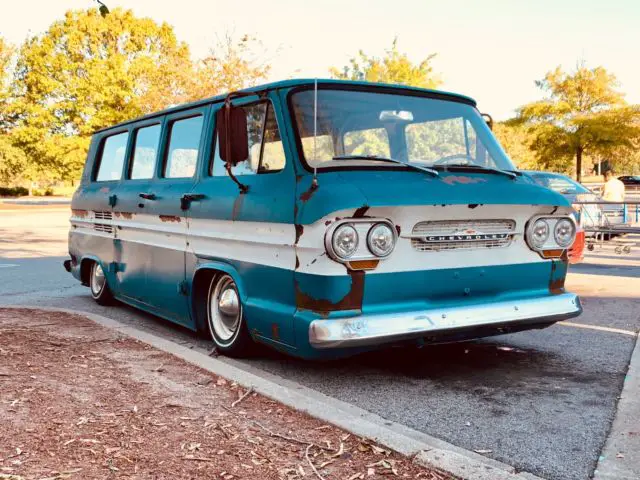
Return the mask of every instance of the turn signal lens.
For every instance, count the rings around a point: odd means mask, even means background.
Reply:
[[[376,260],[355,260],[348,262],[348,266],[353,270],[370,270],[375,269],[378,265],[380,260],[374,259]]]
[[[547,259],[550,258],[560,258],[564,252],[566,250],[560,249],[555,249],[551,250],[543,250],[541,253],[542,257]]]

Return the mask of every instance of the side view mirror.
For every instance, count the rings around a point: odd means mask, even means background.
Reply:
[[[494,124],[493,119],[490,114],[485,113],[481,113],[482,118],[483,118],[491,130],[493,130],[493,126]]]
[[[216,121],[219,143],[219,151],[221,159],[227,163],[233,166],[248,159],[249,155],[248,146],[247,116],[243,108],[233,106],[230,102],[226,102],[223,108],[218,111],[216,117]]]

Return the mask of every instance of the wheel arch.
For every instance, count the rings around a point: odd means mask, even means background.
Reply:
[[[206,315],[206,300],[211,280],[217,273],[224,273],[229,275],[234,281],[243,304],[246,302],[247,296],[244,286],[242,282],[242,278],[238,271],[231,265],[223,262],[211,261],[198,265],[193,275],[191,286],[191,307],[195,322],[195,326],[197,331],[203,334],[207,332]]]
[[[89,286],[89,278],[91,271],[91,266],[90,268],[92,262],[99,263],[106,272],[105,267],[103,263],[97,256],[93,255],[86,255],[81,258],[80,263],[80,275],[81,283],[86,286]]]

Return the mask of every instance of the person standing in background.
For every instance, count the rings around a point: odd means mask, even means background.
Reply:
[[[605,179],[605,183],[603,187],[602,194],[602,199],[606,201],[617,202],[624,202],[625,194],[625,187],[624,183],[617,178],[613,169],[608,169],[604,175]]]

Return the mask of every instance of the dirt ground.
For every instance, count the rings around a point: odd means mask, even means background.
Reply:
[[[0,309],[0,479],[86,479],[103,478],[170,479],[205,478],[229,480],[241,478],[256,479],[337,479],[416,478],[443,480],[451,477],[415,466],[407,458],[261,396],[156,349],[97,325],[82,316],[17,309]]]

